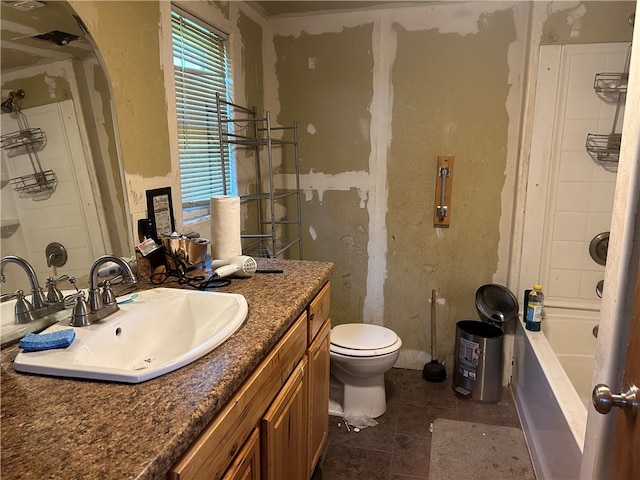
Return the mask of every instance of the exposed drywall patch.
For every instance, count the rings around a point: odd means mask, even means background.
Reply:
[[[317,58],[315,57],[309,57],[308,62],[308,66],[310,70],[315,70],[317,61]]]
[[[389,11],[391,22],[401,24],[407,31],[423,31],[433,29],[442,34],[454,34],[465,36],[476,34],[481,29],[486,27],[488,15],[500,10],[504,10],[509,4],[498,2],[453,2],[446,4],[436,4],[421,6],[413,8],[393,9]]]
[[[307,133],[309,133],[311,135],[315,135],[317,132],[316,128],[314,127],[316,126],[311,123],[309,123],[307,127]]]
[[[309,226],[309,229],[308,229],[310,237],[314,242],[317,238],[317,233],[314,227],[313,226]]]
[[[59,83],[58,78],[45,74],[42,82],[46,85],[48,93],[51,99],[55,99],[59,96],[57,93],[59,90]],[[71,94],[68,91],[67,94]]]
[[[571,29],[570,34],[571,37],[575,37],[579,36],[582,25],[582,18],[586,12],[586,7],[582,4],[570,12],[567,17],[567,22]]]
[[[300,187],[304,194],[307,202],[317,199],[320,204],[322,204],[325,193],[330,190],[349,191],[355,191],[360,199],[359,208],[365,208],[367,203],[367,195],[370,189],[370,177],[367,172],[343,172],[338,174],[330,175],[320,172],[314,172],[312,169],[309,174],[303,174],[299,176]],[[291,174],[278,174],[274,176],[274,187],[283,189],[285,185],[292,185],[295,180],[295,176]]]
[[[384,287],[387,277],[387,266],[386,259],[388,244],[386,223],[384,219],[387,211],[388,191],[387,164],[389,147],[391,140],[392,106],[394,99],[393,89],[391,83],[391,70],[396,53],[397,39],[387,17],[382,17],[375,23],[372,39],[372,49],[374,58],[373,79],[373,97],[369,108],[372,115],[371,130],[372,145],[369,160],[369,170],[372,182],[371,200],[368,204],[369,216],[369,230],[367,287],[363,314],[364,322],[380,325],[385,324],[384,315]]]

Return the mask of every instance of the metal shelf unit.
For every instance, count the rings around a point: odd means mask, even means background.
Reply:
[[[265,112],[264,116],[258,117],[256,108],[249,108],[226,101],[216,95],[220,152],[223,168],[229,159],[229,149],[234,148],[237,154],[240,149],[252,153],[249,159],[240,160],[236,154],[236,161],[244,162],[253,160],[255,171],[255,191],[240,197],[242,207],[247,209],[245,218],[250,218],[243,227],[242,240],[243,254],[258,257],[278,258],[297,246],[299,260],[303,258],[302,245],[301,201],[299,177],[298,133],[296,122],[289,126],[272,126],[270,112]],[[279,168],[294,169],[294,186],[284,189],[276,189],[274,182],[274,158],[277,149],[280,153],[282,162]],[[288,213],[283,217],[277,213],[279,206]],[[288,154],[292,154],[294,158],[288,158]]]

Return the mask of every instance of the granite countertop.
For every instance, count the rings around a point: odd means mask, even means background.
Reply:
[[[258,269],[283,269],[283,274],[257,274],[247,279],[232,279],[230,286],[215,290],[244,294],[249,306],[249,313],[244,325],[225,343],[204,357],[178,370],[140,384],[125,384],[49,377],[16,373],[11,363],[19,351],[16,344],[1,350],[1,479],[164,479],[166,473],[263,359],[328,280],[333,268],[332,263],[258,259]],[[177,283],[166,282],[164,287],[178,287]]]

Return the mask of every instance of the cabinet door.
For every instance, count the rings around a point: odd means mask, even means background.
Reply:
[[[308,470],[307,479],[310,477],[317,463],[328,435],[328,414],[330,367],[330,322],[328,318],[308,350]]]
[[[279,394],[263,417],[261,426],[262,474],[262,480],[304,480],[307,473],[307,384],[305,372],[307,361],[305,357],[296,368]]]
[[[260,480],[260,456],[259,429],[255,428],[240,451],[232,464],[221,480]]]

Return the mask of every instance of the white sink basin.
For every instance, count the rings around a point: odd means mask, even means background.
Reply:
[[[195,291],[165,288],[157,288],[140,292],[133,302],[120,305],[120,310],[101,321],[86,327],[74,328],[76,336],[71,346],[65,349],[57,349],[34,352],[19,352],[14,362],[15,371],[48,375],[133,383],[139,383],[178,369],[207,354],[228,339],[244,323],[248,310],[246,299],[240,294]],[[47,329],[43,333],[72,328],[62,322]]]

